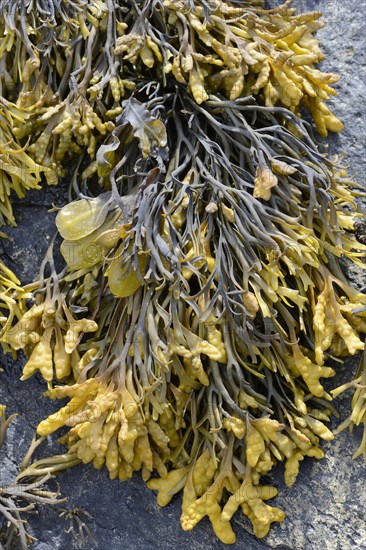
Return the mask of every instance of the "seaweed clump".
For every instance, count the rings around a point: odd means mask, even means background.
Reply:
[[[239,506],[252,522],[255,536],[265,537],[272,522],[284,520],[284,512],[266,503],[278,490],[259,482],[278,462],[285,461],[285,484],[292,486],[305,456],[324,457],[319,441],[335,437],[326,425],[334,409],[321,380],[336,374],[325,362],[334,356],[353,355],[363,349],[365,295],[347,284],[336,261],[341,255],[361,265],[364,248],[349,231],[361,215],[355,211],[355,194],[348,189],[346,174],[317,150],[309,125],[281,106],[271,111],[250,99],[227,100],[214,96],[199,106],[181,85],[165,95],[158,84],[142,87],[125,105],[114,132],[97,150],[97,170],[110,178],[111,191],[95,197],[84,197],[60,209],[56,222],[63,240],[60,248],[69,269],[57,276],[50,252],[42,268],[40,289],[35,293],[36,303],[14,327],[5,334],[4,341],[18,350],[22,346],[30,357],[23,370],[24,380],[39,370],[47,382],[51,399],[69,398],[70,402],[38,425],[37,432],[44,437],[67,425],[71,430],[60,439],[69,447],[69,463],[92,462],[97,469],[106,466],[112,478],[129,479],[136,470],[158,494],[158,503],[165,506],[178,491],[183,490],[182,527],[190,530],[207,514],[218,537],[225,543],[235,542],[230,520]]]
[[[40,460],[27,471],[38,477],[84,462],[107,468],[112,479],[128,480],[137,471],[157,495],[159,505],[166,506],[177,493],[183,492],[181,524],[188,531],[207,515],[217,536],[225,543],[235,543],[231,521],[238,508],[251,520],[255,536],[264,538],[273,522],[283,521],[286,513],[266,502],[277,495],[277,487],[261,483],[277,463],[283,462],[285,483],[293,485],[304,457],[323,458],[321,443],[335,436],[326,424],[335,410],[323,380],[335,376],[329,361],[364,351],[366,296],[347,282],[338,263],[342,257],[364,269],[365,246],[358,230],[365,216],[357,210],[358,186],[349,180],[344,169],[321,152],[311,125],[300,118],[302,106],[310,110],[320,136],[343,127],[325,104],[337,78],[313,67],[323,57],[313,33],[321,26],[318,12],[297,15],[289,3],[269,11],[255,4],[190,2],[85,2],[73,0],[50,15],[46,41],[43,10],[29,11],[29,1],[13,12],[5,1],[0,15],[6,22],[1,61],[10,78],[2,86],[10,113],[21,111],[24,123],[11,129],[18,143],[55,182],[72,156],[80,156],[69,194],[75,199],[58,211],[56,223],[62,242],[60,247],[66,266],[60,273],[55,269],[52,246],[43,262],[29,309],[9,318],[0,340],[5,346],[26,352],[22,380],[39,371],[47,383],[47,395],[53,400],[69,398],[69,402],[40,423],[36,431],[42,438],[64,427],[70,428],[59,440],[69,448],[66,454]],[[364,373],[357,374],[353,413],[346,425],[364,422]],[[22,80],[8,59],[15,46],[28,68]],[[20,39],[15,30],[17,20],[21,23]],[[103,188],[93,193],[97,181]]]
[[[0,486],[0,546],[5,550],[10,550],[17,540],[22,550],[27,550],[34,539],[27,530],[29,514],[35,513],[40,506],[57,506],[66,501],[65,497],[61,499],[59,491],[51,491],[47,489],[47,483],[52,477],[51,473],[46,473],[40,477],[28,475],[27,468],[34,452],[44,438],[39,438],[37,441],[33,440],[24,458],[20,468],[22,473],[5,486]],[[0,405],[0,452],[6,438],[6,434],[9,424],[16,414],[6,418],[6,406]]]
[[[122,101],[130,97],[140,79],[158,80],[165,86],[172,80],[187,86],[198,104],[207,100],[210,94],[222,92],[229,100],[252,95],[267,106],[282,105],[299,114],[301,106],[310,111],[320,134],[325,137],[329,131],[340,131],[343,125],[330,111],[325,102],[336,91],[330,86],[339,79],[336,75],[322,72],[314,67],[324,56],[314,35],[315,31],[323,26],[320,12],[296,13],[290,2],[271,10],[264,10],[256,3],[205,2],[133,1],[100,0],[84,1],[3,0],[0,7],[0,115],[1,123],[0,176],[0,204],[2,218],[14,223],[9,203],[9,194],[12,189],[21,197],[27,188],[39,186],[41,175],[50,184],[55,184],[65,172],[64,163],[81,155],[92,174],[97,146],[114,130],[116,119],[123,110]]]

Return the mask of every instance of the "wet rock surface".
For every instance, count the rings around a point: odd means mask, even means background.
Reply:
[[[282,471],[280,467],[269,476],[279,490],[279,496],[272,502],[286,510],[287,517],[284,523],[274,525],[266,539],[259,541],[252,535],[249,521],[237,513],[233,524],[238,537],[235,548],[253,550],[275,549],[280,550],[339,550],[366,549],[366,528],[365,521],[366,499],[366,468],[361,458],[352,461],[352,454],[360,442],[361,430],[355,430],[352,436],[344,431],[331,443],[324,445],[326,457],[320,461],[305,459],[295,486],[288,490],[281,481]],[[225,548],[215,537],[208,521],[204,520],[191,532],[182,532],[179,522],[181,500],[177,497],[165,510],[158,507],[153,492],[149,491],[138,476],[124,483],[109,480],[106,470],[97,471],[90,465],[77,467],[60,475],[58,479],[63,495],[70,497],[66,507],[82,507],[93,516],[85,520],[95,539],[86,541],[86,548],[122,550],[127,549],[183,549]],[[345,124],[345,131],[340,135],[331,137],[330,152],[345,155],[344,163],[350,165],[350,173],[365,187],[364,159],[365,155],[365,106],[364,102],[366,35],[365,3],[358,0],[334,0],[328,1],[298,0],[295,4],[301,11],[322,10],[328,25],[318,33],[327,56],[322,68],[340,73],[342,79],[336,86],[340,95],[332,100],[334,111]],[[38,422],[55,409],[55,404],[41,395],[46,388],[41,378],[36,376],[24,383],[19,381],[23,361],[0,356],[0,365],[4,370],[0,377],[0,403],[7,405],[9,414],[15,412],[19,413],[9,428],[7,440],[0,455],[0,486],[10,481],[31,440]],[[60,206],[66,202],[67,185],[55,188],[47,189],[44,193],[30,192],[24,200],[16,202],[15,211],[18,222],[18,228],[6,230],[11,238],[2,245],[1,256],[24,282],[29,282],[36,276],[40,263],[54,233],[54,214],[47,212],[53,203]],[[31,517],[30,533],[38,539],[31,548],[35,550],[65,550],[79,547],[81,540],[66,532],[70,524],[59,516],[55,510],[41,508],[39,514]],[[356,367],[358,360],[351,360],[338,367],[339,373],[334,383],[341,384]],[[347,394],[338,399],[337,405],[342,418],[348,415],[351,397]],[[50,437],[38,454],[59,453],[62,448]],[[349,277],[360,287],[366,287],[365,276],[358,270],[352,270]],[[335,418],[333,427],[339,422]]]

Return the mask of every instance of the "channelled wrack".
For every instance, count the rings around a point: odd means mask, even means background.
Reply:
[[[75,158],[79,159],[70,186],[71,202],[58,211],[56,221],[65,268],[58,273],[53,259],[59,248],[52,244],[42,264],[38,282],[24,287],[4,264],[0,263],[0,341],[5,351],[26,353],[23,381],[39,371],[47,384],[47,397],[69,401],[37,426],[41,439],[67,426],[59,442],[67,446],[66,453],[34,461],[19,476],[25,480],[53,474],[82,462],[107,468],[112,479],[126,480],[139,471],[163,507],[182,491],[182,528],[188,531],[207,515],[217,536],[225,543],[236,542],[231,520],[239,508],[250,520],[256,537],[265,537],[272,523],[284,520],[285,512],[267,502],[278,494],[275,487],[262,481],[282,461],[286,485],[294,484],[304,457],[322,458],[321,441],[335,437],[326,424],[335,410],[331,399],[346,389],[354,388],[353,411],[338,429],[365,423],[365,355],[355,380],[328,392],[323,384],[342,363],[329,361],[364,351],[366,295],[348,283],[338,263],[341,257],[365,269],[365,222],[355,200],[361,195],[342,167],[321,152],[311,125],[300,118],[303,109],[310,111],[320,136],[343,127],[325,104],[338,78],[314,67],[324,57],[313,34],[322,26],[319,12],[297,14],[290,2],[268,11],[257,2],[239,2],[79,0],[35,3],[3,1],[0,10],[0,160],[0,222],[15,223],[10,200],[11,189],[20,196],[43,181],[55,185]],[[354,456],[366,455],[366,434]]]
[[[320,379],[333,376],[335,371],[324,363],[331,357],[358,353],[364,346],[360,334],[365,332],[365,296],[346,283],[336,263],[341,255],[361,265],[365,249],[350,231],[360,217],[343,171],[320,154],[304,122],[282,107],[273,113],[251,100],[226,100],[214,97],[199,107],[181,86],[173,94],[159,95],[158,85],[126,102],[113,135],[104,142],[97,155],[97,172],[109,175],[112,189],[98,196],[76,200],[59,211],[56,222],[63,240],[61,250],[69,269],[61,278],[56,274],[50,254],[44,268],[52,271],[35,293],[35,303],[2,338],[15,349],[24,349],[29,357],[22,374],[25,379],[38,369],[48,383],[51,399],[70,398],[69,403],[38,425],[38,434],[47,435],[66,425],[71,430],[60,440],[69,447],[69,463],[81,461],[107,467],[112,478],[127,479],[140,470],[149,487],[158,491],[158,503],[164,505],[183,489],[182,526],[189,531],[207,514],[219,538],[228,544],[235,541],[230,519],[239,507],[251,521],[256,537],[266,536],[272,522],[284,520],[284,512],[265,502],[277,494],[276,488],[260,485],[260,480],[278,461],[285,461],[285,482],[292,486],[305,456],[324,457],[318,442],[334,438],[326,423],[334,409]],[[285,118],[291,131],[278,123]],[[54,378],[65,384],[54,387]],[[123,159],[110,171],[119,156]]]

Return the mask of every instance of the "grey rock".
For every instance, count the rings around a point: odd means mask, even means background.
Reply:
[[[298,479],[293,488],[287,489],[280,480],[282,472],[281,467],[272,475],[280,495],[272,502],[286,510],[287,518],[282,524],[275,524],[266,538],[260,542],[252,534],[250,524],[245,517],[235,516],[234,527],[238,537],[235,548],[253,550],[275,549],[280,550],[341,550],[366,549],[365,507],[366,503],[366,471],[361,458],[353,461],[352,454],[360,442],[361,430],[355,430],[352,436],[347,432],[341,433],[334,442],[325,445],[326,456],[322,461],[304,460]],[[182,532],[179,522],[180,497],[163,510],[158,507],[154,495],[137,476],[125,483],[109,480],[105,470],[95,471],[90,465],[77,467],[60,475],[58,479],[63,494],[69,497],[68,507],[82,507],[92,514],[92,519],[86,521],[96,540],[86,542],[86,548],[122,550],[145,549],[186,549],[225,548],[214,535],[208,521],[204,520],[191,532]],[[339,95],[331,100],[335,113],[345,122],[345,132],[330,138],[329,153],[345,155],[343,162],[350,165],[350,173],[364,186],[365,128],[365,106],[364,102],[366,35],[365,1],[353,0],[296,0],[295,4],[300,10],[319,9],[324,12],[327,26],[318,33],[327,56],[322,65],[323,69],[339,73],[342,78],[336,86]],[[0,403],[8,405],[8,413],[19,412],[9,430],[8,437],[0,458],[0,485],[9,482],[33,435],[37,423],[54,409],[54,403],[41,396],[46,386],[37,376],[23,384],[19,380],[22,362],[21,358],[16,362],[1,356],[0,365],[6,370],[0,377]],[[36,277],[41,259],[47,248],[54,233],[54,214],[46,214],[53,202],[60,206],[66,201],[66,187],[61,186],[42,193],[32,192],[16,204],[17,228],[8,230],[11,239],[2,245],[1,255],[25,283]],[[32,548],[36,550],[66,550],[79,547],[79,542],[66,532],[70,524],[59,518],[55,510],[41,508],[38,516],[31,517],[31,532],[37,539]],[[356,367],[356,361],[348,361],[339,367],[336,382],[342,383]],[[347,394],[337,401],[341,415],[345,417],[350,409],[350,398]],[[350,270],[350,276],[354,283],[364,288],[366,281],[360,270]],[[50,436],[42,453],[60,452],[60,448]]]

